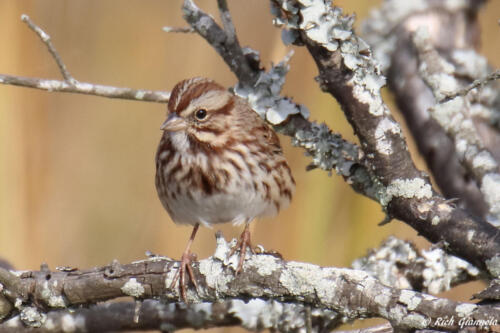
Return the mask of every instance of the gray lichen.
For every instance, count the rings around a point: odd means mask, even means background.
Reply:
[[[355,260],[352,264],[353,269],[363,270],[378,278],[380,282],[388,286],[392,286],[403,289],[412,287],[410,282],[405,275],[399,273],[398,266],[403,265],[408,266],[417,259],[418,254],[415,248],[407,242],[398,239],[394,237],[389,237],[379,248],[370,253],[366,256]]]
[[[137,298],[137,297],[141,297],[144,293],[145,290],[143,285],[140,283],[134,278],[130,278],[122,287],[121,289],[124,294],[130,296]]]
[[[312,164],[316,167],[329,171],[334,170],[340,175],[347,177],[351,175],[351,168],[360,158],[358,147],[345,141],[337,134],[331,132],[325,124],[312,123],[310,130],[306,131],[300,130],[296,132],[295,137],[291,139],[293,145],[305,148],[307,152],[312,158]]]
[[[387,187],[385,193],[381,196],[380,201],[383,206],[387,206],[394,197],[400,197],[409,199],[411,198],[424,199],[428,199],[432,197],[432,187],[425,180],[421,178],[407,179],[402,179],[398,178],[391,181],[391,182]]]
[[[433,248],[419,252],[411,243],[390,236],[380,247],[374,250],[365,257],[355,260],[352,265],[354,269],[362,270],[366,271],[377,278],[385,285],[395,287],[402,289],[413,289],[412,282],[409,278],[420,280],[424,292],[437,293],[449,290],[453,285],[461,281],[470,279],[479,276],[480,272],[476,267],[457,257],[448,254],[439,248]],[[413,270],[410,275],[405,275],[405,268]],[[408,299],[409,295],[401,294],[403,298]],[[407,300],[406,304],[410,304]]]
[[[439,248],[432,248],[429,250],[423,250],[421,260],[419,260],[425,267],[422,272],[423,284],[428,292],[436,294],[450,289],[453,283],[460,279],[464,274],[470,276],[478,276],[480,272],[476,267],[465,261],[457,257],[448,254]]]
[[[500,255],[498,255],[488,260],[486,260],[486,265],[491,275],[498,278],[499,276],[500,278]]]
[[[45,321],[46,317],[46,315],[42,313],[35,307],[25,307],[21,310],[20,315],[20,320],[26,325],[30,327],[34,327],[34,328],[42,326]]]
[[[259,331],[265,329],[273,328],[283,332],[289,332],[293,331],[306,333],[307,329],[307,307],[301,304],[285,303],[277,302],[272,300],[268,301],[257,299],[253,299],[247,302],[236,300],[232,301],[229,312],[240,319],[244,328],[253,331]],[[339,320],[339,315],[334,311],[323,309],[315,309],[310,313],[312,322],[316,318],[320,318],[323,328],[334,326]],[[312,326],[313,332],[318,332],[320,328],[316,326]]]
[[[309,112],[306,107],[294,103],[289,99],[281,98],[280,93],[285,82],[285,77],[289,69],[288,62],[293,54],[291,51],[279,64],[274,66],[267,72],[262,71],[257,81],[254,86],[250,87],[237,84],[234,88],[235,94],[247,100],[254,110],[263,118],[273,125],[278,125],[284,122],[291,115],[300,113],[305,118],[309,118]]]

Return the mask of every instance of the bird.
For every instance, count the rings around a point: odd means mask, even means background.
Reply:
[[[187,274],[195,287],[198,288],[191,265],[196,256],[191,252],[191,246],[200,225],[211,227],[216,224],[223,223],[244,224],[244,229],[229,256],[239,250],[240,256],[235,275],[242,271],[247,248],[253,253],[249,225],[256,218],[275,216],[290,204],[295,188],[295,182],[276,133],[252,108],[247,101],[229,91],[211,79],[199,77],[182,80],[174,86],[168,102],[167,117],[161,128],[163,132],[156,154],[156,171],[155,184],[160,201],[174,223],[194,226],[191,235],[181,258],[179,268],[171,284],[171,290],[179,280],[180,297],[186,302]]]

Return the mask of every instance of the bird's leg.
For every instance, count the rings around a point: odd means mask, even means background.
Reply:
[[[244,231],[241,234],[237,243],[231,250],[229,254],[230,258],[239,248],[240,252],[240,256],[239,263],[235,272],[235,276],[236,274],[237,276],[240,271],[241,273],[247,249],[247,246],[252,254],[254,253],[251,243],[251,236],[249,228],[249,223],[246,223]]]
[[[186,289],[187,284],[186,277],[187,279],[186,272],[189,274],[189,277],[198,292],[198,287],[191,265],[192,261],[196,259],[196,255],[191,252],[190,248],[194,240],[197,231],[199,227],[199,224],[196,224],[193,229],[192,233],[190,237],[185,250],[182,255],[180,263],[179,268],[176,273],[170,286],[170,289],[174,288],[179,279],[179,285],[180,295],[183,301],[187,304]]]

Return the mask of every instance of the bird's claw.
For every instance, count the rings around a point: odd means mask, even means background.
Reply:
[[[190,252],[186,252],[182,255],[179,267],[174,277],[170,286],[170,289],[173,289],[179,280],[179,285],[180,295],[181,299],[187,304],[187,282],[188,284],[187,278],[186,271],[189,276],[189,278],[195,287],[195,288],[198,293],[198,285],[196,280],[194,274],[191,264],[197,259],[196,254]]]
[[[248,248],[253,255],[255,253],[252,247],[251,242],[250,232],[248,226],[248,224],[240,236],[238,241],[236,245],[232,248],[228,256],[229,257],[231,257],[238,249],[240,253],[239,263],[235,272],[235,275],[238,275],[242,270],[246,254]]]

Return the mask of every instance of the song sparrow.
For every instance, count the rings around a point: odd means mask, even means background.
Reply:
[[[161,127],[164,132],[158,147],[156,158],[156,186],[160,200],[175,223],[194,225],[193,231],[182,257],[181,263],[171,287],[179,280],[181,296],[186,301],[186,271],[196,288],[197,286],[191,267],[192,255],[189,249],[200,224],[209,225],[228,222],[235,224],[246,223],[237,245],[231,250],[231,255],[239,248],[240,258],[236,274],[241,271],[248,246],[251,250],[249,224],[255,218],[275,215],[281,209],[289,205],[295,187],[295,183],[276,134],[251,108],[247,102],[231,93],[212,80],[198,77],[181,81],[172,90],[168,105],[168,117]]]

